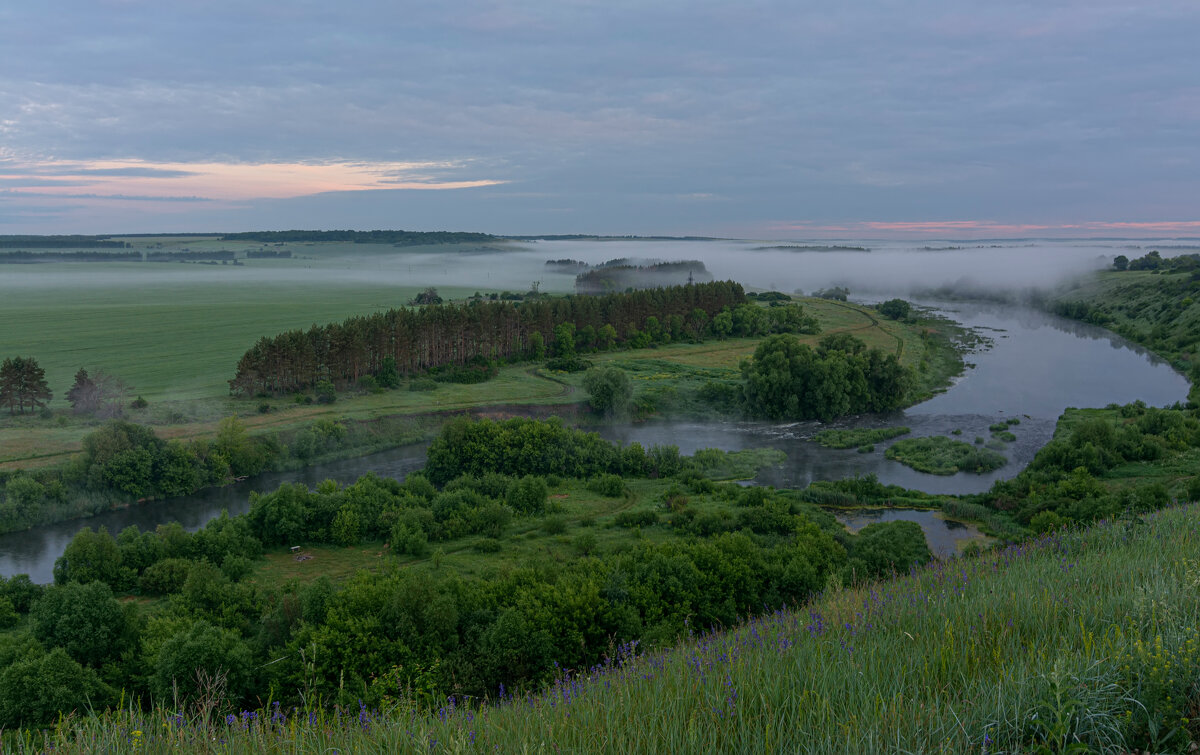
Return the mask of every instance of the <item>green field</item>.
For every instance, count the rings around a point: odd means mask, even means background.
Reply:
[[[293,246],[297,258],[274,260],[246,259],[239,266],[190,263],[55,263],[0,266],[0,340],[5,355],[33,356],[39,361],[57,398],[51,407],[66,407],[64,395],[79,367],[112,373],[153,403],[225,398],[238,358],[262,336],[404,305],[432,280],[445,276],[447,266],[461,264],[463,250],[457,247],[396,249],[371,245],[323,244]],[[190,250],[260,248],[251,245],[189,239],[174,244]],[[465,298],[475,291],[439,284],[442,297]],[[136,239],[141,246],[155,244],[154,240]],[[446,262],[439,266],[435,255],[442,255]]]

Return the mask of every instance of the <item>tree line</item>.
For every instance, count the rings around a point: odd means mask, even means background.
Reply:
[[[348,447],[369,447],[395,443],[387,426],[319,420],[304,428],[282,434],[250,436],[236,415],[220,421],[215,438],[187,441],[161,439],[150,427],[118,419],[110,420],[83,438],[82,452],[62,467],[12,472],[0,471],[0,532],[11,532],[54,521],[90,515],[142,499],[177,497],[274,468],[311,462],[315,458],[336,453]]]
[[[138,252],[59,252],[49,251],[43,252],[14,251],[10,252],[0,252],[0,264],[21,264],[43,262],[136,262],[142,260],[142,254]]]
[[[746,301],[741,285],[727,281],[592,297],[573,296],[512,302],[473,300],[469,304],[428,306],[418,309],[396,309],[260,339],[240,360],[230,386],[236,395],[281,394],[306,389],[325,379],[339,385],[354,383],[383,369],[386,358],[401,375],[418,374],[449,365],[463,366],[483,360],[539,357],[546,346],[554,346],[557,325],[573,324],[577,345],[607,348],[639,338],[652,317],[656,323],[670,321],[699,338],[712,316]]]
[[[311,230],[290,230],[286,231],[266,231],[225,234],[221,238],[225,241],[251,241],[267,243],[330,242],[347,242],[359,244],[392,244],[398,246],[408,246],[465,243],[498,242],[502,238],[489,234],[482,233],[438,231],[432,232],[419,232],[399,230],[374,230],[370,231],[340,230],[319,231]]]
[[[0,248],[35,248],[42,249],[65,248],[75,248],[84,249],[89,248],[122,249],[132,246],[126,242],[113,240],[109,237],[103,236],[68,235],[0,235]]]

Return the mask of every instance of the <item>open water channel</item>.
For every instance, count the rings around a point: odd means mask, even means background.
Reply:
[[[1097,407],[1140,400],[1157,407],[1186,399],[1187,380],[1149,352],[1102,329],[1024,308],[999,305],[929,302],[961,324],[977,329],[993,341],[992,347],[966,357],[974,366],[947,391],[907,410],[884,416],[856,417],[825,426],[815,422],[786,423],[728,422],[647,423],[603,428],[600,434],[613,441],[676,445],[687,455],[700,448],[780,448],[788,457],[782,465],[761,471],[755,482],[781,487],[801,487],[815,480],[828,480],[872,473],[882,482],[937,493],[971,493],[984,491],[996,480],[1014,477],[1052,436],[1056,420],[1066,407]],[[424,465],[424,445],[410,445],[363,457],[320,465],[293,472],[264,474],[253,479],[179,499],[132,507],[97,516],[0,536],[0,576],[27,572],[35,582],[51,582],[54,562],[81,526],[105,527],[113,534],[132,524],[144,530],[173,520],[194,531],[225,509],[234,515],[248,510],[251,491],[270,491],[287,481],[314,485],[325,478],[348,484],[367,472],[400,478]],[[1003,449],[1010,463],[986,476],[961,473],[946,478],[920,473],[884,458],[885,441],[871,454],[821,448],[809,439],[822,428],[904,426],[912,428],[912,436],[946,435],[961,429],[961,439],[971,443],[977,436],[990,439],[989,424],[1016,417],[1021,423],[1010,428],[1018,438]],[[854,512],[841,518],[853,530],[873,520],[907,519],[921,524],[935,553],[952,555],[958,543],[977,534],[971,527],[938,518],[935,512],[884,510]]]

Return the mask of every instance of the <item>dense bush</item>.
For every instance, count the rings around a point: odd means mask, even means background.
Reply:
[[[885,411],[901,406],[907,393],[910,380],[908,371],[900,365],[894,354],[885,354],[876,348],[868,350],[861,340],[845,334],[822,337],[816,351],[789,335],[772,335],[760,343],[751,360],[742,365],[744,405],[751,415],[768,419],[819,419],[826,421],[851,413]]]

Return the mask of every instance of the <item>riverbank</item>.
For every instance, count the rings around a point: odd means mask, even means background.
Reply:
[[[364,455],[417,442],[435,433],[447,417],[465,413],[474,416],[559,416],[574,424],[601,426],[586,406],[581,373],[560,373],[529,363],[504,366],[496,377],[482,384],[437,383],[432,390],[381,390],[344,394],[332,405],[251,399],[229,400],[251,413],[236,415],[238,431],[268,451],[268,459],[256,468],[273,473]],[[614,366],[626,371],[634,385],[634,402],[645,416],[662,418],[711,417],[715,408],[701,397],[701,388],[715,380],[737,385],[739,362],[751,356],[762,338],[752,337],[669,344],[638,350],[586,354],[586,358],[597,366]],[[960,351],[970,340],[969,332],[942,318],[927,317],[907,323],[880,319],[870,307],[806,298],[800,302],[821,323],[821,335],[799,335],[800,340],[813,346],[823,335],[847,333],[893,353],[919,377],[910,397],[914,402],[945,386],[962,366]],[[100,426],[60,411],[48,418],[19,418],[0,424],[0,476],[8,480],[29,472],[43,488],[57,479],[54,468],[63,469],[79,451],[86,436]],[[203,416],[192,422],[179,409],[151,411],[131,417],[143,422],[163,441],[205,445],[219,437],[229,418],[213,418],[205,404],[189,404],[189,412]],[[15,516],[1,517],[6,531],[92,515],[112,508],[133,504],[140,495],[83,492],[33,515]]]

